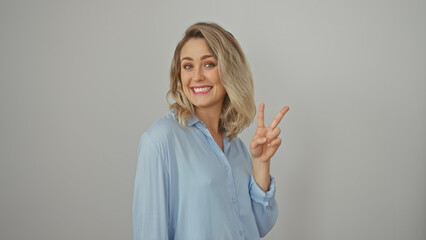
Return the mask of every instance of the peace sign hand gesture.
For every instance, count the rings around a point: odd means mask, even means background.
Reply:
[[[264,103],[260,103],[257,119],[257,129],[253,138],[250,144],[250,152],[253,160],[259,160],[264,163],[270,161],[271,157],[275,154],[282,141],[282,139],[278,137],[281,131],[280,128],[277,127],[280,122],[289,109],[286,105],[276,116],[272,122],[269,127],[265,127],[264,122]]]

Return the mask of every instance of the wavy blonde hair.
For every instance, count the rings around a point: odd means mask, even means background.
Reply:
[[[212,55],[217,59],[219,72],[221,81],[227,93],[225,97],[219,122],[220,128],[225,136],[228,136],[231,140],[252,122],[256,111],[254,100],[254,87],[252,74],[244,54],[239,44],[232,34],[215,23],[201,22],[194,24],[187,29],[184,36],[177,45],[174,54],[171,65],[170,76],[170,88],[166,96],[170,109],[174,109],[176,117],[182,127],[186,127],[186,121],[187,117],[193,116],[195,112],[194,107],[184,94],[181,81],[181,67],[180,56],[181,50],[187,41],[194,38],[201,38],[205,39]],[[175,100],[174,104],[169,102],[170,95]]]

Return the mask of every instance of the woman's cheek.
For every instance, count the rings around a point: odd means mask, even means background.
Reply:
[[[185,86],[189,84],[188,77],[186,73],[181,73],[181,77],[182,85]]]

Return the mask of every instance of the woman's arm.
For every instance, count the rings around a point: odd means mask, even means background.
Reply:
[[[277,126],[286,113],[289,109],[289,106],[284,107],[276,116],[268,128],[264,124],[264,104],[262,103],[259,108],[257,119],[257,130],[250,144],[250,151],[252,163],[252,176],[250,180],[250,194],[252,201],[252,207],[260,237],[263,237],[271,230],[275,223],[278,215],[278,207],[275,198],[275,180],[270,174],[270,160],[280,146],[282,140],[278,137],[281,131]]]
[[[163,157],[159,152],[157,148],[147,134],[144,134],[141,139],[138,152],[138,159],[134,189],[133,212],[133,218],[134,240],[149,240],[158,239],[165,240],[169,239],[168,227],[169,211],[168,205],[169,201],[169,177],[168,170]]]

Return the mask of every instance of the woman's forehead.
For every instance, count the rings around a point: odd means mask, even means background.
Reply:
[[[196,59],[200,59],[206,56],[213,57],[213,54],[212,54],[206,41],[204,38],[199,38],[195,39],[191,39],[187,41],[184,45],[181,50],[181,55],[180,53],[181,60],[190,58],[194,60]]]

